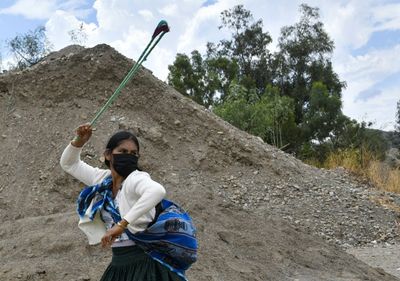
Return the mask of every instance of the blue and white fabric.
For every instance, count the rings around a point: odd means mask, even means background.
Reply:
[[[176,204],[165,199],[160,202],[160,212],[156,214],[156,218],[145,231],[133,233],[126,229],[125,232],[131,240],[132,240],[154,259],[161,263],[186,280],[185,272],[197,259],[197,250],[196,229],[189,214]],[[112,196],[111,188],[112,182],[111,177],[107,177],[102,183],[87,187],[80,193],[77,202],[77,210],[80,217],[84,216],[93,199],[94,200],[89,218],[93,219],[96,213],[102,209],[110,213],[115,222],[121,221],[121,217]]]

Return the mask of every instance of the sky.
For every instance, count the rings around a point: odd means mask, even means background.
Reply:
[[[336,45],[332,57],[334,70],[342,81],[347,82],[347,88],[342,92],[343,110],[344,114],[358,121],[372,122],[374,128],[388,131],[393,129],[395,124],[396,104],[400,99],[400,0],[279,0],[244,0],[240,1],[228,0],[156,0],[148,1],[126,0],[0,0],[0,48],[4,65],[12,60],[6,49],[6,41],[18,34],[24,34],[40,25],[46,26],[46,34],[55,51],[73,43],[69,32],[82,26],[87,38],[81,41],[87,48],[102,43],[108,44],[127,57],[136,60],[149,41],[156,26],[161,19],[167,20],[171,30],[160,42],[143,65],[162,81],[166,81],[168,73],[168,65],[172,64],[177,53],[189,53],[196,49],[203,53],[207,42],[217,42],[224,38],[229,38],[228,31],[218,28],[222,11],[241,4],[253,14],[254,20],[263,19],[264,30],[269,32],[273,40],[268,49],[274,52],[282,27],[295,24],[300,19],[299,6],[303,3],[320,8],[320,17],[325,29]]]

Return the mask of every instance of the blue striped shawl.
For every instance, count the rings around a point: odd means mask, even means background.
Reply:
[[[151,223],[147,229],[141,232],[133,233],[126,229],[125,231],[129,238],[132,240],[154,259],[161,263],[186,280],[185,272],[197,259],[197,250],[196,229],[190,216],[180,207],[174,203],[165,199],[160,202],[160,212],[157,212],[155,220]],[[77,213],[83,218],[93,199],[94,201],[89,217],[92,221],[97,211],[103,209],[109,212],[115,222],[121,221],[121,217],[112,197],[112,193],[111,189],[112,181],[112,177],[107,177],[102,183],[87,187],[80,192],[77,202]]]

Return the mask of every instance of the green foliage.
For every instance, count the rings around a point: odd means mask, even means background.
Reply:
[[[185,54],[178,54],[175,59],[174,64],[168,67],[170,72],[168,76],[168,80],[169,84],[174,86],[177,90],[183,94],[188,96],[198,103],[207,107],[211,104],[215,92],[208,91],[208,86],[206,75],[206,71],[203,59],[199,52],[196,50],[191,53],[191,59]]]
[[[190,91],[189,88],[192,87],[193,81],[193,70],[190,62],[190,58],[186,54],[182,54],[178,53],[173,64],[168,66],[169,71],[168,80],[169,84],[173,86],[176,90],[185,95],[189,95]]]
[[[295,121],[301,131],[295,150],[301,155],[310,153],[312,148],[320,147],[320,151],[315,154],[318,159],[331,144],[324,145],[324,142],[329,142],[336,132],[340,131],[344,121],[343,115],[341,111],[341,93],[346,84],[340,81],[337,75],[333,70],[330,59],[334,46],[333,42],[323,28],[323,24],[319,19],[319,9],[304,4],[300,6],[301,17],[299,22],[291,26],[287,26],[282,28],[279,40],[279,52],[274,56],[275,83],[280,88],[282,95],[290,97],[294,100],[295,108]]]
[[[362,122],[361,125],[362,130],[361,131],[361,136],[360,145],[361,153],[364,153],[366,151],[371,152],[376,159],[380,160],[384,160],[385,158],[385,153],[389,147],[389,144],[382,134],[381,131],[365,127],[365,122]]]
[[[385,156],[385,152],[389,147],[389,143],[384,136],[381,131],[377,130],[371,129],[372,123],[368,123],[364,122],[360,123],[345,116],[341,115],[338,119],[341,120],[340,130],[333,133],[328,139],[323,142],[315,142],[311,141],[303,143],[299,151],[298,157],[304,160],[307,159],[313,159],[322,166],[326,159],[336,153],[340,153],[344,151],[351,151],[357,154],[358,165],[362,165],[365,161],[365,157],[372,157],[375,159],[383,160]]]
[[[304,161],[309,163],[315,166],[322,167],[322,164],[325,160],[327,156],[332,150],[333,149],[330,143],[328,142],[321,143],[317,143],[312,141],[308,141],[301,144],[301,145],[297,150],[296,156]]]
[[[18,35],[9,41],[8,42],[8,46],[11,53],[13,54],[17,61],[17,69],[23,69],[33,65],[37,63],[46,55],[50,52],[51,48],[50,44],[47,39],[44,26],[38,26],[34,31],[30,31],[23,35]]]
[[[250,90],[234,81],[230,88],[230,92],[226,101],[215,107],[214,112],[225,120],[237,127],[250,133],[259,136],[270,143],[278,147],[287,146],[292,142],[296,134],[296,127],[294,121],[294,106],[291,98],[278,96],[278,89],[270,86],[266,88],[266,93],[260,98],[257,94],[255,89]]]
[[[299,22],[282,28],[278,46],[279,50],[273,54],[267,48],[272,41],[268,32],[263,31],[263,24],[261,20],[255,21],[251,13],[241,5],[236,6],[221,13],[221,27],[231,31],[231,37],[215,43],[207,43],[207,53],[202,57],[198,51],[193,51],[191,57],[182,54],[178,54],[173,65],[169,66],[170,72],[168,79],[169,83],[182,93],[189,96],[199,103],[208,107],[213,106],[214,112],[227,121],[241,129],[261,137],[269,143],[296,153],[300,157],[311,157],[317,161],[323,160],[326,154],[344,143],[350,144],[356,136],[354,132],[354,125],[342,112],[341,92],[345,85],[333,70],[330,58],[334,48],[333,42],[325,31],[322,23],[319,18],[319,10],[304,4],[300,6],[301,17]]]
[[[314,139],[322,142],[331,135],[332,130],[336,127],[338,119],[337,117],[340,116],[341,110],[341,100],[339,95],[335,93],[330,94],[326,86],[321,82],[315,82],[312,87],[307,110],[304,117],[304,122],[302,123],[305,139],[310,140]]]
[[[249,90],[243,86],[238,83],[234,80],[231,84],[229,88],[229,94],[227,99],[222,104],[216,105],[213,111],[218,115],[233,125],[243,130],[248,131],[252,128],[252,120],[254,105],[258,98],[253,90]]]
[[[355,148],[360,147],[364,128],[366,124],[362,123],[365,125],[360,124],[355,120],[353,120],[341,114],[338,118],[342,125],[338,129],[334,131],[333,135],[330,139],[332,146],[332,150],[335,149],[349,148],[351,149]]]
[[[397,103],[396,115],[395,124],[395,128],[396,132],[400,135],[400,99]]]
[[[214,99],[214,102],[219,101],[224,101],[229,94],[229,88],[232,81],[237,79],[239,75],[240,70],[236,60],[232,60],[231,58],[217,55],[215,51],[215,47],[213,43],[207,43],[207,53],[205,59],[205,64],[206,62],[208,80],[210,81],[210,85],[209,89],[215,91],[215,93],[218,93],[218,99]]]
[[[355,148],[360,150],[361,156],[366,151],[370,152],[377,159],[383,160],[385,156],[385,153],[389,146],[388,142],[379,130],[372,129],[371,126],[374,124],[364,122],[358,123],[354,120],[352,120],[351,123],[347,124],[346,129],[340,136],[342,142],[340,146],[336,144],[335,148]]]
[[[219,95],[219,99],[224,99],[229,90],[229,85],[234,78],[235,78],[239,68],[235,62],[223,57],[209,57],[204,59],[198,51],[193,50],[190,58],[185,54],[177,54],[177,55],[173,64],[168,66],[169,72],[168,79],[168,83],[181,93],[192,98],[196,102],[207,107],[209,107],[215,103],[217,92]]]
[[[296,124],[302,124],[306,113],[309,109],[312,87],[315,82],[321,82],[326,86],[329,93],[337,95],[340,101],[341,95],[341,91],[345,84],[339,80],[337,74],[333,72],[330,57],[333,51],[334,46],[333,42],[323,28],[323,23],[319,21],[319,9],[310,7],[303,3],[300,7],[302,15],[299,22],[292,26],[287,26],[282,28],[279,40],[279,46],[280,50],[275,58],[276,70],[278,74],[276,81],[285,95],[292,97],[295,101],[296,119]]]
[[[294,107],[294,101],[289,97],[279,95],[279,89],[269,85],[255,108],[255,118],[257,126],[256,132],[259,132],[260,136],[264,138],[267,142],[280,148],[285,147],[292,146],[296,141],[299,131],[296,126],[295,122]],[[260,135],[263,131],[264,135]]]
[[[3,43],[4,42],[0,41],[0,74],[3,70]]]
[[[212,48],[208,48],[208,55],[228,58],[238,63],[239,68],[239,72],[236,78],[243,85],[249,88],[254,87],[259,95],[264,92],[266,85],[271,83],[272,79],[271,75],[272,71],[270,67],[271,56],[266,46],[272,42],[272,40],[268,32],[264,32],[262,20],[254,21],[250,11],[245,9],[242,5],[237,5],[231,9],[221,12],[221,18],[222,24],[219,28],[226,28],[231,30],[232,40],[222,40]]]

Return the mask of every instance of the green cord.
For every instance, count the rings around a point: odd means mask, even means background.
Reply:
[[[119,95],[121,91],[125,86],[132,78],[136,73],[141,65],[147,58],[147,57],[154,48],[165,34],[167,32],[163,31],[156,41],[151,47],[149,50],[149,48],[152,43],[154,39],[153,37],[142,53],[137,61],[111,96],[104,105],[96,114],[95,116],[90,123],[92,127],[99,118],[113,102]]]

